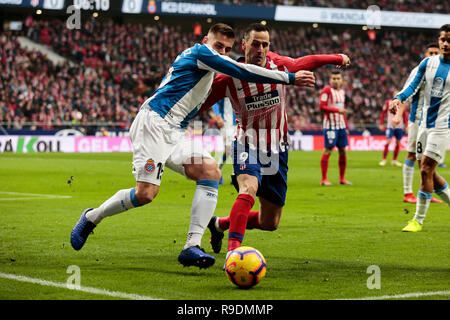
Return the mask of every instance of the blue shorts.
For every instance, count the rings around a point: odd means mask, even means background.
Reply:
[[[288,151],[280,152],[276,154],[268,153],[258,150],[251,150],[246,146],[241,145],[234,141],[232,146],[233,162],[234,175],[232,177],[232,182],[239,193],[239,188],[236,176],[240,174],[248,174],[254,176],[258,179],[258,189],[256,195],[277,205],[284,206],[286,197],[287,187],[288,157]]]
[[[348,139],[347,130],[345,129],[324,129],[324,136],[325,148],[331,148],[335,147],[342,148],[348,146]]]
[[[401,140],[404,134],[404,130],[400,128],[392,129],[394,128],[388,128],[386,131],[386,135],[387,139],[392,139],[390,138],[394,137],[398,140]]]

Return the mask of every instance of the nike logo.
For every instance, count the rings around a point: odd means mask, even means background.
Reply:
[[[236,89],[239,91],[243,90],[243,87],[241,87]]]

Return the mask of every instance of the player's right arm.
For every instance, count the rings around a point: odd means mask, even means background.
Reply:
[[[218,73],[221,73],[247,82],[258,83],[287,84],[294,84],[298,86],[303,86],[314,87],[315,79],[313,73],[308,71],[302,71],[295,73],[284,72],[271,70],[250,64],[240,63],[226,56],[219,54],[209,46],[205,44],[199,47],[197,59],[197,66],[201,69]]]

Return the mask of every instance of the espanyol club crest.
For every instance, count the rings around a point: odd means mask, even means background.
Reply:
[[[155,1],[151,0],[150,0],[147,7],[148,12],[151,14],[155,13],[157,10],[157,9]]]
[[[149,159],[149,161],[148,159],[145,165],[145,170],[149,173],[153,172],[155,168],[154,162],[153,159]]]

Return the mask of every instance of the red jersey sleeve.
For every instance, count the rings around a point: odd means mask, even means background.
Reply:
[[[277,65],[285,65],[288,71],[293,73],[302,70],[312,70],[327,64],[340,65],[343,63],[343,57],[338,54],[332,54],[314,55],[310,55],[294,59],[290,57],[285,56],[281,56],[273,52],[269,52],[268,57],[272,59]]]
[[[200,108],[196,115],[196,116],[209,109],[216,103],[226,97],[226,89],[228,84],[228,80],[231,79],[230,77],[222,74],[218,74],[215,78],[211,87],[211,90],[207,98]]]
[[[331,90],[330,86],[325,86],[320,93],[319,100],[320,100],[319,105],[321,111],[334,112],[339,112],[339,109],[335,107],[330,107],[328,104],[328,102],[331,98],[332,97]]]

